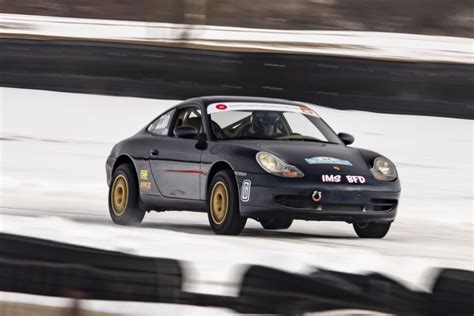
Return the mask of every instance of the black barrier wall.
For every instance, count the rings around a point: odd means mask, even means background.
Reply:
[[[402,62],[308,55],[225,52],[183,48],[81,41],[0,39],[0,86],[155,98],[183,99],[206,95],[235,95],[273,97],[309,102],[333,108],[391,113],[438,116],[474,119],[474,66],[463,64],[446,64]]]
[[[353,309],[401,315],[472,315],[474,311],[474,302],[471,297],[474,290],[474,273],[470,271],[447,269],[440,270],[434,281],[431,293],[414,291],[383,275],[374,273],[363,275],[343,273],[325,270],[317,270],[310,274],[296,274],[261,266],[249,266],[242,279],[239,295],[235,297],[196,294],[184,292],[182,288],[183,276],[181,262],[168,259],[143,257],[65,244],[51,241],[5,234],[0,234],[0,291],[73,298],[167,303],[228,308],[240,313],[290,315],[300,315],[307,312],[329,311],[345,309]]]
[[[5,234],[0,234],[0,291],[5,291],[63,297],[70,297],[80,294],[85,298],[107,300],[158,302],[174,303],[180,300],[182,281],[182,271],[180,265],[176,260],[135,256],[121,253],[71,245],[44,240]]]

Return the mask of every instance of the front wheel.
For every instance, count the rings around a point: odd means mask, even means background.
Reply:
[[[112,179],[112,183],[109,190],[109,212],[112,219],[115,224],[124,225],[136,225],[141,223],[145,214],[144,210],[140,209],[138,201],[138,186],[137,179],[133,167],[127,164],[122,164],[113,172]]]
[[[364,222],[354,222],[353,225],[355,231],[360,238],[381,238],[385,237],[389,230],[391,225],[391,223],[382,223],[368,222],[370,223]]]
[[[208,217],[211,227],[216,234],[225,235],[236,235],[240,234],[248,219],[240,216],[239,207],[238,192],[235,178],[232,172],[227,170],[223,170],[218,172],[211,181],[208,194]]]

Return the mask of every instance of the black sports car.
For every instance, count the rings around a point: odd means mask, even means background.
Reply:
[[[352,224],[359,237],[380,238],[385,236],[395,218],[401,188],[395,166],[389,159],[375,152],[348,147],[355,140],[351,135],[344,133],[336,134],[309,104],[277,99],[215,96],[189,99],[177,105],[155,119],[135,135],[116,144],[106,162],[107,180],[109,187],[109,210],[113,221],[118,224],[128,225],[141,223],[146,211],[185,210],[207,212],[211,228],[218,234],[237,235],[242,231],[248,218],[258,220],[265,229],[287,229],[295,219],[326,221],[344,221]]]

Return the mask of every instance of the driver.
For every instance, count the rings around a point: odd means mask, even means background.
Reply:
[[[246,132],[245,131],[243,136],[257,137],[260,138],[274,138],[282,135],[279,127],[281,123],[281,118],[279,112],[265,111],[253,111],[250,120],[250,125]]]

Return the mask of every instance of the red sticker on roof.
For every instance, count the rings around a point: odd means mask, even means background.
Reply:
[[[223,104],[218,104],[217,106],[216,104],[216,109],[221,110],[226,110],[228,108],[227,105]]]

